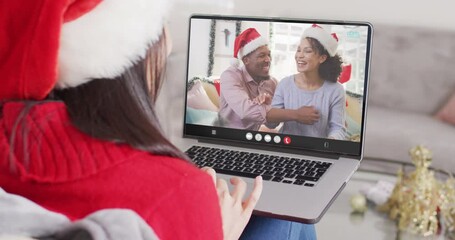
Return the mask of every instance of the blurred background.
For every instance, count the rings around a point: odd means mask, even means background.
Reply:
[[[441,29],[455,29],[455,15],[446,1],[440,0],[417,2],[409,0],[395,1],[391,0],[375,1],[363,1],[357,0],[335,1],[322,0],[318,1],[295,0],[277,1],[239,0],[174,0],[174,5],[169,16],[169,27],[173,44],[173,49],[168,62],[166,79],[157,103],[158,111],[164,132],[174,143],[178,143],[182,134],[184,105],[182,99],[185,93],[186,75],[186,62],[189,16],[196,13],[207,14],[219,14],[253,16],[285,17],[294,18],[340,20],[367,21],[373,24],[390,24],[406,26],[417,26]]]

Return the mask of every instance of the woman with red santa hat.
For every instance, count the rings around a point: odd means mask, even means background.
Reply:
[[[212,169],[198,170],[188,158],[167,140],[161,132],[153,105],[162,80],[169,45],[164,23],[169,4],[168,0],[103,0],[16,0],[0,2],[0,71],[2,78],[0,93],[0,185],[5,191],[23,196],[51,211],[61,213],[73,220],[80,219],[97,210],[111,208],[125,208],[134,210],[151,226],[160,239],[238,239],[249,220],[262,191],[262,179],[257,177],[253,190],[249,196],[245,196],[246,183],[237,177],[230,180],[234,191],[229,191],[227,182],[217,179]]]
[[[303,122],[291,121],[285,122],[280,129],[280,133],[341,140],[346,140],[345,114],[346,110],[345,90],[339,81],[342,70],[342,60],[340,56],[337,52],[338,44],[338,39],[336,34],[331,34],[320,26],[315,24],[305,30],[302,36],[295,55],[296,68],[298,73],[283,78],[278,85],[272,101],[272,108],[267,114],[268,127],[273,128],[277,127],[279,123],[287,119],[282,119],[280,112],[285,109],[297,109],[303,106],[315,109],[317,113],[310,122]],[[343,75],[343,81],[347,81],[347,76]]]

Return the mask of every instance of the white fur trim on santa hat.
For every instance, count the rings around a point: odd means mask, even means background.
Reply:
[[[77,19],[63,25],[60,40],[60,45],[57,88],[64,88],[77,86],[96,78],[114,78],[120,75],[137,61],[144,58],[149,45],[158,40],[163,28],[166,15],[170,7],[170,0],[104,0],[91,11]]]
[[[313,38],[319,41],[324,47],[330,55],[331,57],[335,56],[335,55],[337,51],[338,43],[336,39],[329,33],[327,31],[320,27],[311,27],[307,29],[303,32],[302,39],[309,37]]]
[[[245,56],[252,52],[258,48],[262,46],[264,46],[268,44],[268,42],[264,37],[260,36],[258,37],[244,45],[243,47],[239,49],[239,51],[237,55],[238,59],[240,60]]]
[[[241,62],[240,60],[236,58],[232,58],[230,61],[230,65],[234,67],[239,68],[241,66]]]

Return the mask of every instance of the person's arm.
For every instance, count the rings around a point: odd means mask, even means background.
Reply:
[[[319,113],[314,107],[310,106],[303,106],[297,109],[285,109],[285,94],[289,94],[289,90],[285,86],[285,82],[281,82],[278,85],[272,100],[272,107],[267,113],[266,117],[267,123],[267,127],[271,128],[275,128],[280,122],[293,121],[297,121],[306,124],[312,124],[318,120],[319,120]],[[286,81],[285,79],[281,81]]]
[[[319,118],[319,113],[314,107],[310,106],[304,106],[297,109],[286,109],[274,108],[270,109],[267,113],[267,123],[276,123],[288,121],[297,121],[306,124],[314,124]]]
[[[266,93],[263,93],[257,96],[257,97],[253,99],[254,102],[261,105],[263,104],[267,105],[271,105],[272,101],[272,96],[270,94]]]
[[[269,105],[260,104],[252,99],[250,99],[246,89],[242,83],[242,78],[241,74],[230,71],[226,71],[220,76],[221,92],[225,100],[230,108],[243,120],[251,120],[259,122],[264,122],[266,117],[266,112],[270,109]]]
[[[345,115],[346,109],[346,100],[345,93],[343,88],[340,84],[336,92],[336,94],[333,101],[331,102],[329,111],[328,128],[329,128],[328,133],[328,138],[342,140],[346,139]]]
[[[267,111],[266,116],[266,127],[270,128],[271,129],[275,129],[281,122],[290,120],[294,117],[292,113],[293,110],[289,110],[285,109],[283,89],[283,82],[282,82],[278,84],[276,88],[272,99],[271,108]]]

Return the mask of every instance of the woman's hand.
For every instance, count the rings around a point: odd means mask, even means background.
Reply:
[[[262,177],[258,176],[255,180],[254,187],[250,195],[246,199],[245,201],[242,201],[248,185],[241,179],[237,177],[230,178],[230,182],[234,187],[232,192],[229,191],[227,182],[225,180],[216,178],[216,172],[211,168],[205,167],[201,169],[208,173],[213,179],[218,194],[221,211],[224,237],[225,240],[231,240],[238,239],[246,226],[252,214],[252,212],[258,201],[262,192],[263,185],[262,181]]]
[[[320,115],[318,111],[312,106],[304,106],[295,110],[295,120],[296,120],[302,123],[311,125],[318,121],[320,117]]]

